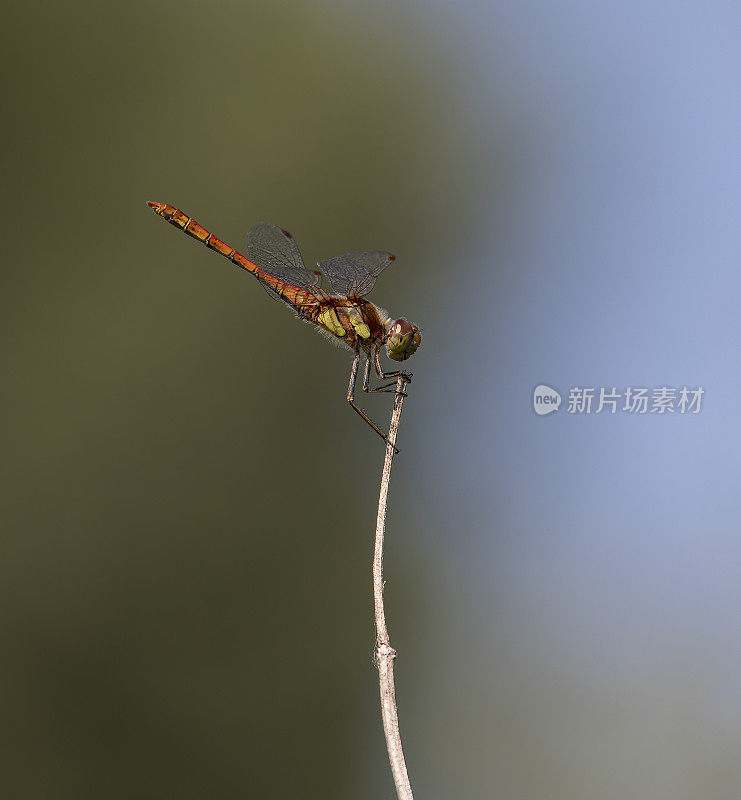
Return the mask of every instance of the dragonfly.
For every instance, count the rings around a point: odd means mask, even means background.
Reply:
[[[386,372],[381,368],[380,351],[384,345],[388,358],[400,362],[406,361],[421,345],[420,329],[403,318],[393,319],[385,310],[364,298],[373,288],[380,273],[395,260],[395,256],[385,251],[371,250],[351,252],[317,263],[317,271],[305,268],[296,240],[287,230],[264,222],[254,225],[247,233],[244,255],[217,238],[182,211],[170,205],[147,201],[151,209],[168,222],[253,275],[272,298],[287,305],[298,318],[313,324],[335,342],[352,350],[354,354],[346,398],[348,403],[382,439],[387,440],[387,435],[355,402],[355,391],[361,357],[365,358],[362,388],[365,393],[396,392],[396,380],[374,388],[370,386],[371,364],[380,380],[404,378],[405,383],[411,381],[411,373],[398,370]],[[329,293],[322,288],[323,277],[329,288]]]

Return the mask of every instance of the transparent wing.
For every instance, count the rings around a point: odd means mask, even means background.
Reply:
[[[255,264],[269,274],[300,288],[316,292],[321,284],[321,277],[313,272],[308,271],[304,265],[297,245],[291,234],[277,226],[266,223],[258,223],[247,232],[245,256]]]
[[[370,250],[347,253],[322,262],[318,262],[318,266],[321,272],[326,278],[330,287],[335,294],[340,294],[349,297],[362,297],[371,291],[379,274],[396,258],[386,251]]]

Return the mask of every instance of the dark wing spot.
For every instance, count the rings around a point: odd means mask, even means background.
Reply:
[[[284,229],[281,229],[282,233],[288,238],[291,239],[293,238],[291,234],[291,233]]]
[[[389,254],[389,260],[391,261],[395,261],[396,258],[395,255],[391,254]]]

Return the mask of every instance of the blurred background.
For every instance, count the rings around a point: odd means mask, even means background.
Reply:
[[[351,354],[333,348],[268,298],[255,281],[152,215],[145,200],[175,204],[235,248],[257,220],[291,229],[308,263],[353,249],[383,248],[398,256],[370,297],[423,328],[391,486],[386,563],[387,611],[397,662],[399,712],[411,779],[419,798],[726,800],[741,794],[741,605],[738,454],[741,125],[741,15],[735,3],[364,2],[10,3],[1,36],[5,81],[2,334],[2,516],[0,592],[3,793],[16,798],[393,797],[382,732],[375,674],[370,568],[382,445],[344,403]],[[703,386],[701,414],[533,414],[532,388],[542,382],[554,387]],[[374,419],[387,425],[391,399],[379,394],[362,400]]]

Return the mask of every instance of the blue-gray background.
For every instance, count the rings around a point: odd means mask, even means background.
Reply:
[[[373,670],[369,568],[381,447],[343,403],[349,358],[294,321],[250,279],[151,215],[145,199],[176,204],[233,246],[261,218],[292,229],[308,262],[351,249],[382,246],[398,254],[372,298],[423,327],[392,485],[386,575],[391,636],[400,653],[397,691],[410,773],[419,798],[725,799],[741,793],[741,667],[738,464],[741,69],[741,13],[733,3],[392,2],[109,4],[13,4],[3,34],[6,94],[2,417],[4,421],[0,629],[3,643],[3,781],[16,797],[391,797]],[[534,415],[530,395],[539,382],[556,386],[704,386],[701,415]],[[365,401],[377,420],[387,420],[388,397]]]

